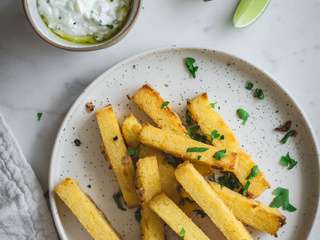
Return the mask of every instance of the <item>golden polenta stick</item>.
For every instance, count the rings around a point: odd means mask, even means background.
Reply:
[[[127,117],[126,117],[122,125],[122,130],[123,136],[127,144],[131,147],[135,147],[139,146],[140,142],[139,141],[139,134],[141,130],[142,126],[133,114],[131,114]]]
[[[128,155],[126,146],[121,133],[116,116],[113,111],[111,104],[101,109],[96,112],[96,117],[105,151],[105,152],[108,157],[111,166],[116,176],[121,191],[123,195],[124,200],[129,208],[137,206],[139,203],[137,195],[135,189],[135,172],[133,164],[131,159]]]
[[[240,221],[238,221],[230,209],[225,205],[223,201],[194,167],[190,162],[186,162],[180,165],[179,165],[175,172],[176,177],[178,181],[186,191],[192,198],[203,210],[208,216],[217,226],[228,240],[252,240],[252,238],[246,229]]]
[[[144,145],[140,145],[140,156],[141,158],[149,156],[155,156],[157,160],[160,174],[161,187],[162,191],[166,194],[173,200],[178,204],[181,199],[180,195],[177,190],[179,185],[175,177],[174,171],[174,167],[167,162],[165,158],[167,157],[161,152],[155,149],[148,147]]]
[[[226,187],[223,187],[217,183],[213,182],[208,182],[211,187],[219,196],[239,220],[244,223],[254,228],[268,233],[275,236],[277,235],[277,231],[285,224],[285,218],[278,209],[272,208],[258,201],[253,200],[249,199],[238,193],[233,191]]]
[[[133,95],[132,100],[137,104],[139,108],[147,114],[160,128],[169,129],[177,133],[185,134],[187,131],[183,125],[181,120],[177,114],[171,109],[168,102],[162,99],[159,93],[150,86],[146,84],[144,85]]]
[[[196,141],[186,136],[181,135],[165,129],[161,129],[154,127],[150,125],[144,125],[140,133],[140,142],[148,146],[158,149],[174,156],[200,164],[204,164],[210,166],[220,169],[226,170],[227,169],[231,169],[235,166],[237,158],[237,154],[231,152],[227,152],[225,156],[219,159],[216,154],[223,149],[219,148]]]
[[[255,166],[253,159],[245,151],[241,149],[239,142],[231,129],[224,120],[218,112],[214,111],[210,104],[207,93],[203,93],[195,98],[188,102],[187,107],[189,113],[192,118],[199,126],[202,132],[206,135],[207,139],[211,139],[213,145],[226,148],[229,151],[238,153],[238,162],[236,167],[230,171],[234,173],[243,186],[247,182],[247,178],[250,173],[251,169]],[[253,198],[257,197],[262,194],[265,190],[269,188],[270,186],[263,173],[260,170],[258,176],[253,179],[248,190],[248,196]],[[215,132],[223,136],[223,140],[219,137],[212,139],[211,134],[214,130]]]
[[[77,182],[70,178],[66,178],[65,180],[55,187],[54,191],[72,212],[94,240],[103,240],[107,239],[114,240],[119,240],[120,238],[103,214],[90,199],[80,188],[77,183]]]
[[[141,229],[142,239],[147,240],[165,240],[164,224],[160,218],[149,208],[148,203],[153,197],[161,192],[161,185],[158,165],[156,157],[146,157],[139,160],[137,164],[137,187],[141,202],[142,202],[142,210]]]
[[[200,228],[196,226],[188,216],[169,198],[163,193],[152,199],[149,203],[150,208],[166,222],[170,228],[178,234],[182,239],[187,240],[209,240],[209,238],[204,234]]]

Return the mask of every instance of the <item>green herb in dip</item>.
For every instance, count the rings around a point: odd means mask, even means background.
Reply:
[[[116,33],[125,21],[128,14],[130,4],[130,0],[38,0],[37,4],[39,13],[46,24],[54,33],[67,40],[78,43],[94,43],[106,40]]]

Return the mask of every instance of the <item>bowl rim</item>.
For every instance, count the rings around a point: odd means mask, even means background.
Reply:
[[[129,10],[128,19],[118,32],[113,36],[107,40],[100,43],[95,44],[91,45],[86,45],[83,47],[73,46],[73,47],[58,43],[55,41],[48,38],[36,25],[34,19],[33,21],[33,16],[29,8],[29,0],[22,0],[22,3],[25,15],[32,28],[36,34],[43,40],[53,46],[57,48],[69,51],[80,52],[93,51],[102,49],[110,47],[114,45],[124,38],[135,24],[138,16],[141,10],[141,4],[142,0],[131,0],[133,5],[134,1],[137,4],[136,11]],[[130,14],[133,14],[130,21],[129,19]],[[59,37],[62,39],[64,38]],[[38,0],[33,0],[36,1]]]
[[[86,87],[79,95],[73,103],[65,115],[57,132],[51,154],[49,168],[48,181],[49,201],[50,209],[53,219],[56,228],[59,236],[63,240],[68,240],[65,230],[58,213],[55,194],[53,190],[54,189],[53,178],[54,178],[53,167],[56,150],[58,146],[57,140],[59,137],[71,113],[78,105],[78,101],[85,96],[86,93],[89,89],[94,88],[97,83],[103,81],[103,77],[114,69],[118,68],[120,65],[125,64],[137,58],[143,57],[150,54],[175,50],[195,50],[202,51],[202,50],[214,52],[225,55],[240,61],[248,65],[253,67],[267,77],[271,83],[284,92],[292,103],[298,110],[311,136],[311,138],[315,148],[317,164],[317,175],[318,181],[320,176],[320,146],[316,136],[315,131],[308,116],[303,109],[300,104],[298,104],[294,96],[283,84],[276,80],[274,75],[248,60],[247,59],[232,53],[216,48],[211,48],[206,46],[196,45],[179,44],[171,46],[156,48],[151,48],[124,58],[105,70]],[[318,191],[317,191],[315,212],[311,224],[310,228],[307,234],[307,239],[314,230],[315,224],[317,220],[317,216],[320,212],[320,184],[318,184]]]

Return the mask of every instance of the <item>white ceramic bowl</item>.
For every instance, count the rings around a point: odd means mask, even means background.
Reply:
[[[109,39],[105,41],[93,44],[84,44],[71,42],[64,39],[60,37],[51,31],[42,20],[38,11],[37,4],[37,0],[23,0],[23,3],[26,15],[34,30],[43,40],[56,47],[72,51],[89,51],[101,49],[109,47],[115,44],[121,40],[129,31],[133,25],[140,11],[141,0],[131,0],[131,6],[128,17],[125,23],[120,30],[113,36]]]

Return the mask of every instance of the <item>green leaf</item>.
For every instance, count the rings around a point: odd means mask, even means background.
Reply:
[[[243,122],[242,124],[244,125],[248,119],[250,115],[249,114],[248,112],[241,108],[240,108],[238,109],[237,110],[237,114],[240,119],[244,121]]]
[[[185,64],[187,68],[191,74],[194,79],[196,77],[196,73],[198,70],[198,66],[196,66],[194,65],[196,61],[195,60],[194,58],[189,57],[185,59]]]
[[[210,103],[211,108],[214,109],[215,109],[217,102],[214,102]]]
[[[291,137],[295,137],[297,135],[297,131],[295,130],[292,130],[288,131],[285,135],[280,141],[280,143],[284,144],[287,143],[287,142],[290,136]]]
[[[135,160],[137,160],[139,157],[139,150],[138,148],[130,147],[128,149],[128,155],[134,159]]]
[[[254,84],[252,82],[248,81],[248,83],[247,81],[245,87],[247,90],[251,90],[253,88]]]
[[[40,121],[43,115],[43,112],[38,112],[37,115],[37,120]]]
[[[214,154],[214,158],[217,160],[221,160],[226,154],[226,149],[218,151]]]
[[[186,152],[204,152],[208,150],[208,148],[202,147],[190,147],[192,148],[187,148]]]
[[[242,190],[242,195],[247,196],[247,193],[250,186],[251,182],[249,179],[244,186]]]
[[[253,96],[261,100],[265,99],[264,98],[264,93],[262,89],[258,88],[254,90],[256,91],[253,92]]]
[[[233,19],[233,23],[235,27],[240,28],[245,27],[249,25],[255,21],[264,11],[268,5],[270,1],[271,0],[240,0],[235,12]]]
[[[179,233],[179,237],[182,239],[184,239],[186,232],[184,228],[182,228]]]
[[[290,157],[289,153],[289,151],[286,155],[281,157],[280,162],[281,165],[287,167],[288,170],[290,170],[296,166],[298,162]]]
[[[212,139],[224,140],[222,139],[224,139],[224,135],[221,135],[217,130],[213,130],[210,135],[211,135]]]
[[[166,101],[162,103],[161,108],[162,109],[167,109],[170,102],[168,101]]]
[[[289,201],[289,190],[285,188],[279,187],[278,187],[271,193],[275,196],[273,200],[270,204],[269,206],[273,208],[280,208],[280,207],[284,210],[288,211],[289,212],[293,212],[297,210]]]
[[[221,185],[227,187],[232,190],[234,190],[239,189],[241,185],[240,184],[238,180],[233,173],[229,172],[224,172],[223,175],[218,177],[217,182]]]
[[[259,169],[257,165],[254,166],[254,168],[253,166],[250,172],[250,173],[246,179],[249,180],[253,179],[255,177],[259,174]]]

